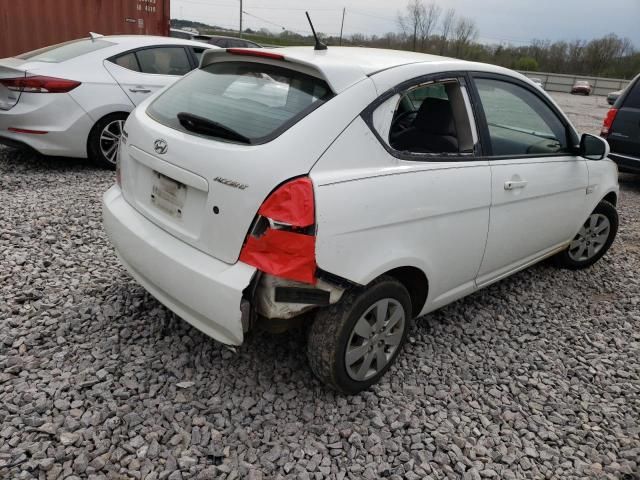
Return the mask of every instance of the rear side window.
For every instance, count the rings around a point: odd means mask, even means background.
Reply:
[[[388,128],[388,145],[397,152],[413,154],[425,154],[433,156],[469,154],[473,153],[474,141],[463,88],[455,78],[415,85],[400,93],[389,125],[384,121],[389,105],[382,104],[374,113],[374,122],[381,126],[381,130],[375,127],[384,140]]]
[[[623,108],[624,107],[640,109],[640,78],[638,78],[633,86],[624,100]]]
[[[140,67],[140,70],[144,73],[182,76],[192,70],[188,55],[185,49],[181,47],[160,47],[158,48],[149,48],[140,50],[136,53]]]
[[[518,85],[508,82],[490,79],[475,79],[488,126],[493,155],[498,156],[506,156],[551,154],[564,152],[568,151],[567,131],[564,125],[549,106],[533,93]]]
[[[88,39],[83,39],[63,43],[47,47],[18,55],[16,58],[35,61],[51,63],[59,63],[99,50],[115,45],[113,43],[99,39],[94,40]]]
[[[115,58],[112,62],[122,67],[130,70],[139,72],[140,68],[138,62],[136,58],[135,53],[132,52]]]
[[[278,135],[333,96],[326,82],[312,76],[284,68],[257,63],[243,62],[220,62],[197,70],[172,86],[149,106],[147,113],[155,120],[172,128],[230,141],[254,144],[263,143]],[[191,121],[184,121],[187,116]]]

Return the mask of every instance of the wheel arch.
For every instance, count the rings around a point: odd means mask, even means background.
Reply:
[[[98,118],[91,127],[87,136],[85,146],[86,144],[87,157],[90,159],[95,160],[93,150],[91,146],[92,140],[97,129],[103,120],[110,116],[117,115],[122,115],[128,117],[131,113],[131,111],[116,110],[105,114]]]
[[[608,202],[612,204],[613,206],[617,206],[618,196],[616,192],[615,191],[611,191],[605,195],[602,199],[603,200]]]
[[[403,285],[407,290],[410,296],[412,304],[412,315],[414,318],[418,316],[426,304],[429,288],[429,283],[426,274],[419,268],[411,266],[395,267],[381,275],[393,277]]]

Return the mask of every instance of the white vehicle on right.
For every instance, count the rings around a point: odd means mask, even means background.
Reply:
[[[589,267],[607,252],[617,234],[617,173],[604,138],[578,133],[550,97],[524,76],[500,67],[414,53],[348,47],[317,50],[307,46],[277,49],[207,50],[198,69],[154,98],[143,102],[126,121],[115,184],[103,197],[103,223],[121,261],[134,278],[167,307],[206,334],[226,344],[239,345],[253,328],[279,329],[306,323],[309,331],[307,353],[311,369],[326,385],[351,394],[370,387],[387,371],[405,343],[413,320],[553,255],[559,265],[573,270]]]

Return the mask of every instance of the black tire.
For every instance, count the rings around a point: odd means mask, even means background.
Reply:
[[[87,149],[89,159],[98,165],[111,169],[115,169],[115,156],[110,158],[105,155],[106,140],[101,139],[103,133],[108,127],[110,132],[117,133],[116,125],[121,122],[120,130],[128,117],[128,113],[119,112],[107,115],[101,119],[95,124],[90,133],[88,138]]]
[[[393,363],[406,341],[412,318],[411,299],[405,287],[392,277],[383,276],[366,287],[345,292],[340,302],[318,311],[308,334],[307,354],[310,366],[314,374],[325,384],[343,393],[354,394],[366,389],[379,380]],[[393,308],[402,307],[404,315],[401,336],[396,333],[400,339],[398,345],[392,353],[384,367],[379,369],[373,376],[364,380],[356,380],[349,375],[345,359],[346,351],[356,324],[367,311],[378,302],[385,299],[390,299],[396,302]]]
[[[615,206],[603,199],[596,207],[589,218],[595,214],[604,215],[608,220],[610,225],[607,239],[598,252],[593,256],[580,261],[572,257],[569,247],[555,257],[555,263],[561,267],[573,270],[583,269],[589,267],[595,263],[606,254],[614,240],[618,229],[618,215]],[[585,225],[589,220],[587,218]],[[574,240],[578,238],[577,234]]]

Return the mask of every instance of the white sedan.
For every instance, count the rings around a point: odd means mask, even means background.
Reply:
[[[126,121],[115,184],[103,197],[104,226],[125,268],[154,296],[196,328],[226,344],[239,345],[252,328],[279,330],[293,325],[310,324],[307,351],[312,370],[325,383],[348,394],[368,387],[385,373],[405,343],[412,320],[553,255],[560,266],[573,269],[587,268],[607,253],[617,233],[617,167],[607,159],[608,143],[597,136],[579,135],[552,99],[526,77],[500,67],[408,52],[332,47],[325,51],[300,47],[271,50],[230,49],[205,52],[200,68],[154,98],[142,103]]]
[[[0,59],[0,142],[19,147],[26,146],[45,155],[88,158],[108,167],[114,167],[118,144],[123,124],[130,112],[150,95],[197,67],[201,55],[207,49],[216,48],[204,43],[165,37],[139,36],[103,36],[92,34],[91,38],[76,40],[30,52],[10,58]]]

